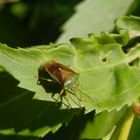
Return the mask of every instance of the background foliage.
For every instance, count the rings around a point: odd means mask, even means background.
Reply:
[[[1,44],[0,55],[0,86],[0,139],[5,140],[11,139],[16,140],[61,139],[67,139],[71,140],[84,139],[106,140],[111,138],[108,137],[113,133],[111,140],[117,140],[124,121],[124,117],[129,116],[129,110],[127,106],[122,107],[122,104],[118,104],[117,109],[121,107],[119,111],[115,109],[111,106],[111,111],[109,112],[105,110],[105,105],[109,107],[110,103],[109,101],[103,106],[99,110],[99,114],[95,115],[96,112],[91,109],[88,113],[84,115],[83,110],[73,109],[71,111],[58,109],[60,106],[57,107],[50,101],[37,100],[43,98],[44,100],[44,95],[37,94],[34,97],[34,92],[39,90],[34,85],[37,83],[32,83],[37,75],[36,70],[42,59],[55,58],[62,61],[66,64],[69,62],[73,63],[73,58],[76,58],[74,49],[69,48],[70,44],[55,45],[51,44],[49,46],[43,45],[53,42],[68,42],[68,40],[74,37],[85,37],[90,33],[94,33],[98,34],[103,31],[106,31],[115,33],[120,31],[123,27],[129,29],[128,33],[133,39],[128,42],[127,33],[111,34],[104,33],[98,36],[91,35],[89,39],[75,39],[71,40],[72,45],[78,50],[82,50],[85,55],[87,50],[85,50],[77,45],[85,46],[90,48],[89,44],[93,43],[95,45],[107,44],[115,45],[120,47],[124,46],[124,52],[128,50],[131,46],[135,46],[139,41],[139,37],[135,38],[134,37],[139,35],[139,26],[134,26],[138,28],[133,29],[131,25],[139,25],[139,19],[132,18],[130,22],[128,17],[118,20],[114,28],[114,21],[119,18],[125,15],[135,15],[139,16],[140,2],[139,0],[124,0],[122,4],[122,0],[85,0],[73,0],[69,1],[65,0],[43,0],[39,1],[19,0],[16,2],[12,2],[0,1],[0,42],[4,43],[11,47],[11,48]],[[139,119],[135,118],[128,138],[129,140],[136,139],[140,139],[139,131]],[[76,69],[83,69],[84,63],[78,63],[72,66]],[[121,79],[127,80],[128,76],[123,73]],[[107,52],[107,50],[96,50],[98,52]],[[68,58],[66,54],[72,54],[72,58]],[[112,130],[116,124],[117,128],[114,132]],[[89,61],[85,61],[86,69]],[[65,52],[62,56],[59,52]],[[138,54],[130,56],[130,60],[134,56]],[[98,109],[98,107],[93,105],[92,107]],[[122,41],[117,42],[119,37]],[[10,49],[20,47],[20,49]],[[116,56],[120,55],[119,49],[118,52],[119,52]],[[126,56],[123,54],[124,61]],[[88,102],[89,109],[91,104]],[[90,56],[88,52],[87,54],[88,58]],[[27,48],[27,50],[21,49],[22,48]],[[30,46],[35,46],[31,48]],[[20,85],[18,86],[20,80]],[[32,99],[33,96],[35,100]]]

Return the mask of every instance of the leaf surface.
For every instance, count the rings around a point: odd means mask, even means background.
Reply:
[[[130,38],[132,38],[139,37],[140,35],[140,18],[138,17],[132,16],[130,17],[123,17],[118,20],[117,19],[116,26],[117,30],[121,30],[125,29],[126,30],[127,29],[129,33]]]
[[[93,32],[96,34],[101,32],[102,31],[109,31],[113,30],[114,27],[113,24],[116,19],[126,14],[129,9],[132,5],[134,1],[135,0],[123,0],[123,3],[126,3],[124,4],[122,4],[122,0],[110,0],[112,1],[106,0],[87,0],[82,2],[76,7],[76,11],[74,15],[63,25],[64,33],[59,37],[58,42],[65,42],[69,40],[71,38],[75,36],[84,37],[89,33]]]
[[[98,113],[106,110],[110,111],[114,109],[119,110],[126,104],[131,105],[140,95],[140,67],[139,62],[140,50],[140,46],[138,43],[134,48],[130,49],[128,53],[124,53],[122,47],[126,45],[128,41],[128,33],[125,29],[118,34],[110,34],[105,32],[97,36],[90,34],[89,38],[75,38],[71,39],[71,43],[59,44],[53,44],[24,49],[18,48],[14,49],[0,43],[0,67],[15,78],[20,83],[12,86],[12,82],[13,81],[6,81],[1,88],[1,94],[0,111],[3,115],[0,116],[0,120],[3,125],[0,130],[1,134],[12,134],[38,136],[43,136],[51,131],[55,132],[63,123],[68,123],[74,115],[78,114],[82,109],[78,106],[85,107],[85,113],[95,110]],[[41,64],[50,60],[54,60],[67,66],[79,74],[78,86],[75,92],[76,96],[81,97],[81,102],[75,96],[68,93],[67,97],[72,107],[70,111],[68,109],[64,104],[60,105],[61,104],[56,105],[56,103],[51,97],[52,93],[46,92],[42,85],[37,84],[38,78],[38,69]],[[63,99],[62,103],[67,104],[67,100]],[[15,114],[9,116],[8,114],[12,114],[15,109]],[[5,81],[1,78],[1,85]],[[4,85],[11,85],[11,87],[8,88]],[[3,87],[5,86],[6,88],[4,93]],[[13,86],[14,86],[15,90],[12,91]],[[8,117],[12,116],[11,119]],[[18,115],[16,116],[17,111]]]
[[[103,34],[99,37],[95,37],[91,35],[89,39],[76,38],[71,40],[71,44],[63,44],[55,45],[50,48],[49,46],[45,46],[28,49],[13,49],[3,45],[0,46],[1,51],[0,54],[1,57],[0,62],[1,66],[8,72],[18,80],[20,81],[19,86],[26,89],[36,92],[33,98],[48,101],[53,101],[51,94],[47,94],[41,85],[37,85],[38,73],[38,69],[41,64],[50,60],[55,60],[69,67],[80,74],[79,80],[79,84],[78,89],[82,92],[77,92],[77,96],[82,95],[84,99],[81,102],[82,106],[85,106],[88,111],[90,111],[94,109],[98,112],[100,112],[107,109],[108,110],[115,108],[119,109],[122,105],[126,104],[131,104],[139,95],[138,91],[140,82],[138,78],[139,72],[139,67],[129,65],[130,62],[135,61],[135,59],[139,57],[139,45],[132,50],[126,55],[121,49],[122,45],[118,43],[115,39],[107,34]],[[75,103],[70,101],[74,108],[76,106]],[[106,41],[106,43],[102,44],[101,39]],[[108,36],[108,40],[106,39]]]

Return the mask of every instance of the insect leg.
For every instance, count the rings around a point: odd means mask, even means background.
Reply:
[[[67,106],[64,102],[62,103],[68,107],[68,109],[72,108],[72,107],[67,97],[68,96],[63,96],[67,102],[68,104]]]
[[[58,100],[59,99],[54,98],[55,93],[53,93],[51,97],[55,100],[56,104]]]
[[[65,94],[66,94],[64,89],[62,89],[59,95],[61,101],[69,110],[71,107],[71,106],[68,99]],[[66,104],[62,101],[63,99],[63,98],[67,101],[68,105]]]
[[[82,106],[80,101],[77,97],[78,100],[78,104],[77,101],[75,101],[69,94],[70,99],[78,106],[81,108]],[[72,95],[74,95],[73,93]]]
[[[42,78],[44,77],[39,77],[39,79],[44,80],[50,82],[54,82],[54,80],[50,79]]]
[[[54,95],[57,93],[52,94],[52,98],[56,101],[56,104],[59,100],[59,98],[62,102],[62,97],[60,96],[63,96],[64,90],[63,88],[61,91],[62,92],[60,92],[58,97],[56,98],[58,99],[54,98]]]
[[[80,101],[82,100],[80,96],[80,99],[76,94],[75,95],[73,91],[68,90],[69,93],[73,95]]]

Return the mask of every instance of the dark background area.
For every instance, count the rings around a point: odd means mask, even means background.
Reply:
[[[62,32],[62,31],[61,27],[66,20],[74,13],[74,8],[77,3],[81,2],[81,0],[70,0],[72,1],[64,0],[39,0],[41,1],[35,0],[34,1],[28,0],[19,0],[21,1],[10,3],[4,3],[0,4],[0,42],[5,43],[10,46],[13,47],[28,47],[34,45],[47,44],[51,42],[55,42],[58,37]]]

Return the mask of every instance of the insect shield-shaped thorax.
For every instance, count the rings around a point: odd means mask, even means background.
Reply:
[[[80,99],[75,93],[77,89],[78,84],[79,74],[75,72],[68,67],[58,62],[54,61],[50,61],[46,63],[41,65],[38,70],[38,83],[43,86],[43,87],[47,93],[52,93],[52,97],[57,103],[60,100],[63,104],[63,98],[68,102],[64,104],[69,108],[71,107],[71,105],[69,101],[69,97],[75,103],[79,106],[81,105],[75,101],[72,97],[71,95],[75,96],[80,102]],[[56,99],[54,96],[56,95],[57,92],[59,95]]]

